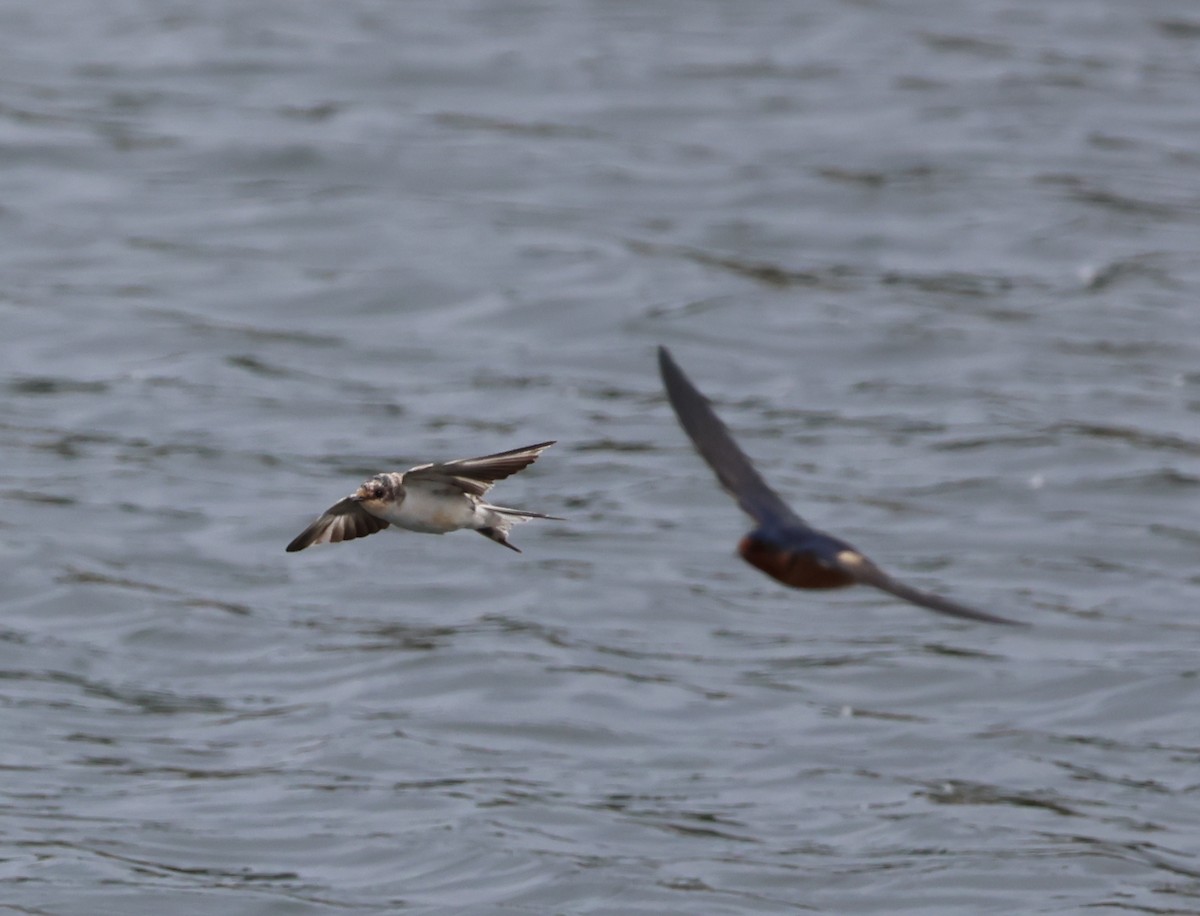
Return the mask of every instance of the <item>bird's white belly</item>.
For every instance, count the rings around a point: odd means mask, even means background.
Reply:
[[[414,487],[410,487],[400,505],[379,517],[399,527],[423,533],[442,533],[475,526],[476,504],[470,497],[460,492],[450,493],[429,493]]]

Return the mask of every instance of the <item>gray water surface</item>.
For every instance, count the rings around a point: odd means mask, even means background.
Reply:
[[[31,914],[688,913],[1200,913],[1200,573],[1200,10],[1178,2],[663,2],[19,3],[0,9],[0,791],[0,910]],[[666,343],[796,510],[916,584],[1036,625],[1027,631],[962,624],[866,591],[801,594],[765,578],[733,555],[746,521],[690,447],[663,396],[653,357]],[[494,492],[498,502],[567,517],[518,528],[519,557],[473,534],[392,534],[288,556],[282,548],[312,517],[374,472],[552,439],[560,443]]]

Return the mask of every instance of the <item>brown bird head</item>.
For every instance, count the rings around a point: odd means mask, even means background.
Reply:
[[[386,502],[397,501],[403,498],[404,490],[402,483],[392,480],[393,475],[380,474],[361,484],[351,499],[357,502]]]

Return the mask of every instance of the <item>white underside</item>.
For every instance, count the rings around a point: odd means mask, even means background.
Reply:
[[[418,532],[440,534],[465,528],[476,529],[494,524],[494,513],[481,502],[466,494],[450,495],[435,495],[410,487],[399,507],[376,515],[396,526]]]

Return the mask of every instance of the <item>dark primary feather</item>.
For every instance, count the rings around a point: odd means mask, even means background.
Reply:
[[[296,552],[314,544],[325,543],[336,543],[370,535],[388,527],[389,523],[367,512],[358,502],[347,497],[332,506],[294,539],[286,548],[286,552]]]
[[[462,491],[477,496],[483,496],[495,482],[506,478],[524,469],[534,462],[544,450],[555,444],[556,439],[533,445],[475,458],[458,459],[440,463],[433,463],[414,467],[405,473],[405,480],[450,481]]]
[[[1027,627],[1026,623],[976,610],[932,593],[917,589],[891,577],[871,561],[860,554],[854,554],[861,562],[847,562],[844,553],[839,555],[838,566],[854,578],[856,582],[876,588],[909,602],[946,615],[982,622]]]
[[[722,486],[736,499],[743,510],[763,525],[804,523],[784,501],[764,481],[705,398],[676,364],[665,347],[659,346],[659,367],[669,399],[683,427],[699,452],[715,472]]]

